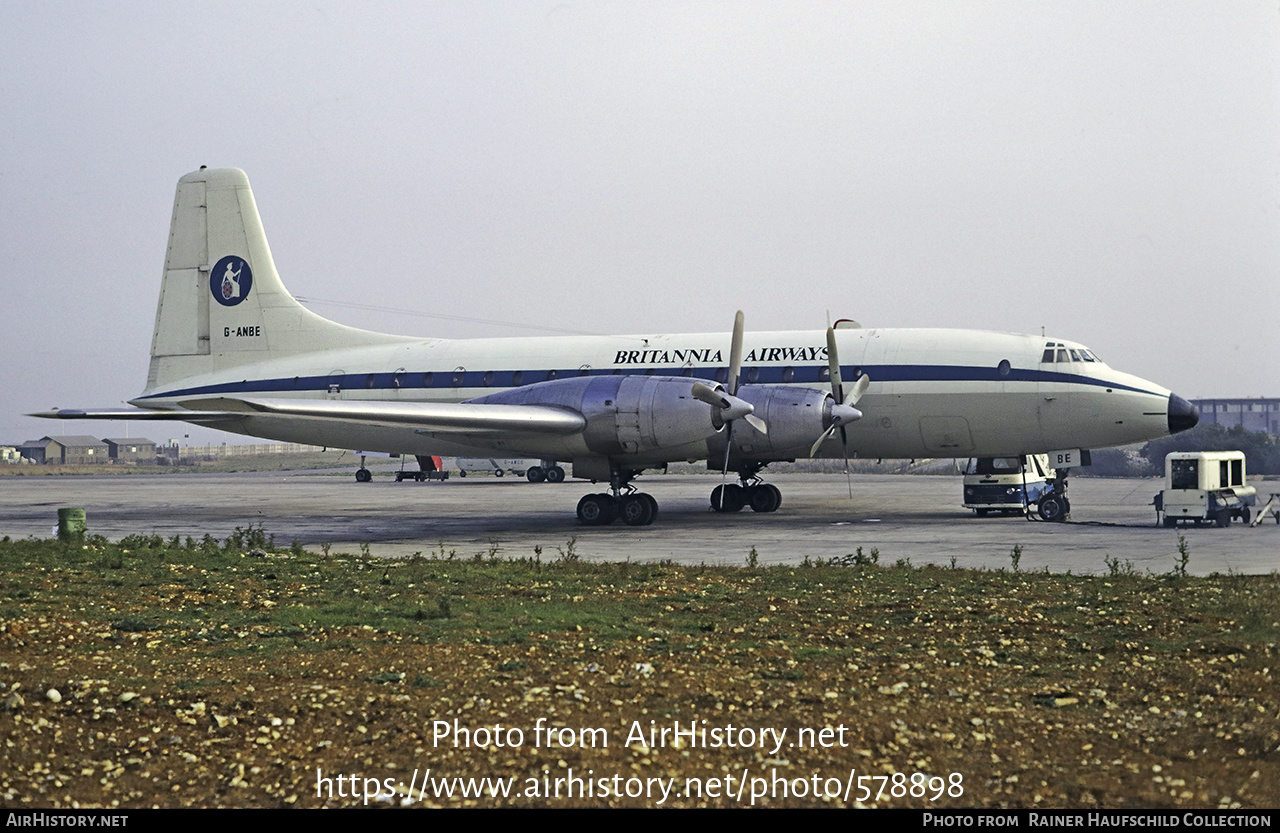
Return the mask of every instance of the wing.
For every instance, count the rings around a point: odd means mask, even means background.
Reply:
[[[422,431],[464,434],[474,436],[512,434],[540,434],[567,435],[580,432],[586,428],[586,418],[579,412],[558,406],[475,403],[448,403],[231,398],[219,398],[186,401],[181,404],[193,412],[178,418],[188,421],[195,421],[206,414],[216,414],[221,418],[238,418],[248,415],[274,415],[351,422],[390,426],[410,426]]]

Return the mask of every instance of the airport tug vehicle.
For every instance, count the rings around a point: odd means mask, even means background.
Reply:
[[[1167,528],[1174,528],[1180,521],[1197,524],[1212,523],[1219,527],[1228,527],[1233,519],[1248,523],[1251,516],[1250,507],[1256,503],[1256,488],[1246,485],[1246,468],[1245,455],[1241,451],[1177,452],[1168,454],[1165,461],[1166,475],[1165,488],[1153,498],[1158,520]]]
[[[1041,454],[1016,457],[971,458],[965,467],[963,485],[964,507],[972,510],[980,517],[995,512],[1025,514],[1038,506],[1040,500],[1052,491],[1056,472],[1049,466],[1048,455]]]

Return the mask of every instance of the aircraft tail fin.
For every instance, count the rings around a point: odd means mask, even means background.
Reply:
[[[238,169],[202,169],[178,180],[151,352],[147,393],[177,382],[258,361],[322,349],[354,347],[391,342],[399,338],[348,327],[317,316],[297,302],[280,282],[246,174]]]

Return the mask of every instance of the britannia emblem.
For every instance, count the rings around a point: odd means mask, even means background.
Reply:
[[[211,270],[210,279],[210,289],[215,299],[224,306],[235,306],[247,297],[252,284],[252,273],[246,261],[242,258],[235,256],[227,256],[220,259]]]

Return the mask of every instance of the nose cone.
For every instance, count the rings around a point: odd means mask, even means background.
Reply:
[[[1195,406],[1176,394],[1171,394],[1169,398],[1168,415],[1168,425],[1169,433],[1173,434],[1193,428],[1199,422],[1199,413]]]

